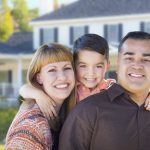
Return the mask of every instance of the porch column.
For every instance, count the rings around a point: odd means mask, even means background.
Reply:
[[[17,75],[18,79],[18,83],[16,84],[18,84],[18,88],[21,87],[22,83],[23,85],[22,76],[22,71],[23,69],[22,64],[22,60],[20,56],[19,55],[18,61],[16,62],[18,62]]]

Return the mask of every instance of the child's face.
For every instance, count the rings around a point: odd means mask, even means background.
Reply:
[[[77,80],[82,83],[82,84],[88,88],[94,88],[99,84],[100,84],[103,79],[104,79],[105,75],[106,72],[108,67],[108,63],[104,55],[102,55],[96,52],[85,50],[83,50],[78,53],[78,57],[75,66],[76,64],[76,70]]]

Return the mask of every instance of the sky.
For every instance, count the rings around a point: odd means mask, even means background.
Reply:
[[[38,2],[39,4],[40,0],[27,0],[28,5],[30,9],[37,7],[38,7]],[[58,3],[64,4],[68,4],[66,3],[77,1],[75,0],[58,0],[60,2]],[[54,0],[49,0],[52,1]]]

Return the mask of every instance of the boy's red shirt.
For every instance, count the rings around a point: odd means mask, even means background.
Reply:
[[[91,91],[89,88],[85,87],[82,83],[78,82],[77,85],[77,102],[81,101],[82,100],[91,95],[98,93],[102,90],[107,88],[112,84],[116,82],[116,80],[112,79],[104,79],[98,86]]]

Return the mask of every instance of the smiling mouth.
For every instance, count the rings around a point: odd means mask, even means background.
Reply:
[[[95,81],[95,78],[85,78],[85,80],[91,82]]]
[[[128,75],[135,78],[141,78],[145,76],[141,74],[140,74],[129,73]]]
[[[54,86],[58,89],[63,89],[69,87],[69,84],[58,84],[60,85],[56,85]]]

